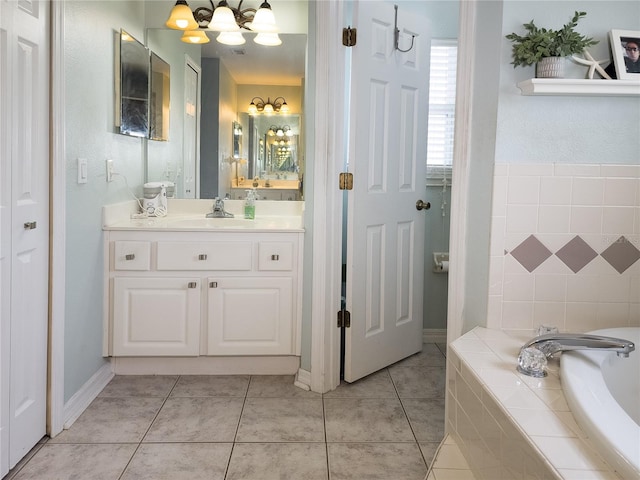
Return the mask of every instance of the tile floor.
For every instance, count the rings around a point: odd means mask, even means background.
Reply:
[[[444,435],[445,345],[425,344],[423,351],[352,384],[342,384],[334,391],[321,395],[294,387],[292,376],[116,376],[71,427],[52,439],[45,439],[3,480],[165,480],[217,480],[321,479],[326,480],[424,480],[428,467]]]

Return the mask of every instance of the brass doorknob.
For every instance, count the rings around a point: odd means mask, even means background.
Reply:
[[[418,200],[416,203],[416,208],[418,211],[431,209],[430,208],[431,206],[429,202],[423,202],[422,200]]]

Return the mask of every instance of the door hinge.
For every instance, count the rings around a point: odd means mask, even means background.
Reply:
[[[350,312],[346,310],[340,310],[337,314],[337,327],[340,328],[350,328],[351,324],[350,316]]]
[[[339,174],[339,189],[342,190],[352,190],[353,188],[353,173],[343,172]]]
[[[350,27],[343,28],[342,38],[342,42],[344,46],[351,47],[356,45],[357,37],[357,29]]]

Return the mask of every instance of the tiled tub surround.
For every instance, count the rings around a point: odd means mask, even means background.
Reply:
[[[456,441],[477,480],[559,479],[574,480],[617,480],[621,479],[589,444],[566,403],[558,374],[559,362],[551,360],[549,376],[540,380],[516,372],[517,357],[520,347],[527,338],[510,336],[501,331],[478,327],[453,342],[448,350],[447,413],[447,429]]]
[[[557,326],[562,331],[584,332],[601,328],[640,325],[640,165],[630,165],[500,164],[495,167],[492,211],[490,279],[487,327],[505,330],[528,332],[540,324]]]

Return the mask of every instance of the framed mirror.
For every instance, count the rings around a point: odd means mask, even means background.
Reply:
[[[120,29],[119,40],[116,44],[119,49],[119,53],[116,57],[117,67],[119,71],[119,82],[116,80],[116,127],[119,133],[132,136],[145,137],[149,136],[149,55],[148,50],[144,45],[124,30]]]
[[[149,107],[149,138],[153,140],[169,141],[170,101],[170,65],[161,58],[155,53],[151,51],[150,64],[151,77],[150,82]]]

